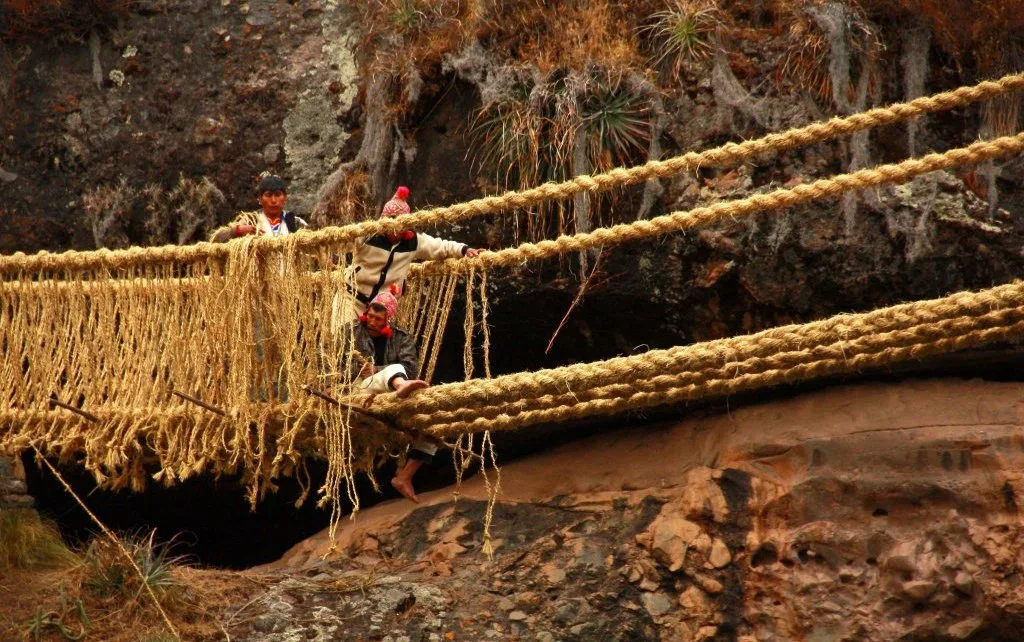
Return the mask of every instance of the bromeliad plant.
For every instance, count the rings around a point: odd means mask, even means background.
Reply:
[[[146,591],[143,580],[158,597],[167,594],[175,588],[176,581],[172,573],[173,567],[182,565],[183,557],[170,554],[173,542],[156,542],[154,530],[145,535],[132,535],[121,538],[122,543],[141,573],[142,577],[125,557],[119,546],[108,539],[98,538],[92,541],[85,554],[86,575],[82,585],[94,595],[101,598],[115,596],[131,599],[148,599],[142,594]]]
[[[678,80],[681,69],[687,61],[700,60],[708,57],[713,51],[713,37],[715,32],[723,23],[723,14],[714,0],[671,0],[666,9],[651,14],[650,23],[640,28],[640,34],[649,38],[652,52],[651,63],[652,67],[665,67],[672,80]]]
[[[617,166],[631,165],[644,156],[651,138],[651,107],[646,97],[634,94],[618,73],[592,68],[581,72],[555,71],[539,82],[532,83],[524,72],[514,89],[479,110],[470,128],[472,153],[478,166],[492,171],[496,183],[502,188],[521,190],[549,181],[560,182],[578,175],[602,172]],[[517,219],[513,231],[517,243],[524,238],[533,241],[564,233],[572,233],[590,225],[591,217],[599,224],[615,222],[609,207],[603,208],[593,199],[583,218],[565,202],[550,202],[533,213]],[[605,199],[607,205],[614,204],[614,199]]]

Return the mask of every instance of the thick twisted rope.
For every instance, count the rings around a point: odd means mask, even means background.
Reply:
[[[528,260],[534,260],[651,238],[759,212],[778,210],[815,200],[888,183],[902,183],[922,174],[1019,153],[1024,149],[1024,132],[1019,134],[975,143],[971,145],[892,164],[882,165],[770,192],[732,201],[725,201],[687,211],[678,211],[650,219],[620,224],[574,235],[564,235],[552,240],[543,240],[497,251],[485,251],[475,256],[423,264],[417,273],[426,275],[442,272],[516,265]]]
[[[864,350],[903,345],[939,331],[950,337],[969,331],[963,324],[972,323],[980,329],[1011,322],[1024,306],[1024,283],[1014,283],[978,292],[964,292],[933,300],[903,304],[866,313],[838,315],[822,321],[770,329],[759,333],[596,362],[437,386],[421,391],[413,398],[399,402],[383,397],[378,402],[384,411],[417,424],[442,417],[441,413],[471,408],[474,412],[492,406],[507,405],[519,399],[536,399],[549,395],[564,398],[588,389],[650,379],[668,372],[700,371],[732,364],[738,368],[746,360],[758,358],[772,367],[778,366],[776,355],[807,350],[807,359],[815,358],[814,346],[861,346]]]
[[[485,427],[488,420],[522,420],[519,416],[544,411],[564,414],[563,420],[576,417],[579,412],[586,410],[582,416],[588,416],[593,410],[610,407],[605,402],[615,399],[637,399],[684,387],[707,396],[731,390],[723,383],[734,379],[751,380],[766,373],[795,371],[803,367],[810,378],[846,371],[843,364],[853,367],[888,351],[955,339],[990,330],[1004,329],[1024,322],[1024,309],[1012,309],[991,313],[984,318],[965,317],[920,325],[891,333],[866,336],[856,340],[817,345],[806,349],[791,349],[766,357],[748,357],[740,352],[734,361],[693,370],[678,366],[661,368],[653,373],[643,372],[647,368],[638,368],[637,374],[627,382],[577,389],[561,394],[549,394],[539,397],[492,401],[489,405],[412,415],[403,419],[406,423],[437,429],[447,424],[475,423]],[[771,381],[758,385],[768,387],[776,382]],[[647,400],[636,407],[646,407]],[[833,366],[843,366],[835,371]]]
[[[906,346],[888,348],[873,354],[857,354],[839,359],[825,360],[797,364],[787,368],[705,381],[700,384],[681,384],[677,386],[671,381],[654,391],[638,391],[613,397],[619,391],[598,394],[596,398],[570,407],[559,406],[525,411],[517,415],[502,414],[492,418],[484,417],[433,426],[428,432],[438,437],[453,436],[469,432],[510,430],[538,424],[562,422],[596,416],[609,416],[623,412],[711,397],[716,397],[783,384],[807,381],[826,376],[854,372],[866,368],[874,368],[945,353],[979,347],[992,343],[1019,340],[1024,336],[1024,322],[1018,322],[1009,326],[974,330],[959,336],[921,342]]]
[[[553,199],[566,199],[582,192],[598,192],[677,174],[703,166],[724,166],[737,164],[758,155],[790,149],[883,125],[887,125],[925,114],[962,107],[973,102],[992,98],[1024,87],[1024,74],[1012,74],[994,81],[984,81],[978,84],[852,115],[820,122],[740,143],[730,143],[704,152],[690,152],[664,161],[654,161],[632,168],[620,168],[594,176],[580,176],[562,183],[546,183],[532,189],[479,199],[446,207],[424,210],[387,220],[377,220],[294,235],[284,241],[304,250],[309,250],[401,228],[420,228],[529,206]],[[54,253],[43,252],[30,256],[20,253],[0,258],[0,274],[49,270],[129,269],[145,264],[190,263],[227,257],[230,251],[224,244],[201,243],[189,246],[135,247],[121,250],[100,249],[95,251]],[[270,239],[258,239],[257,242],[276,242]]]

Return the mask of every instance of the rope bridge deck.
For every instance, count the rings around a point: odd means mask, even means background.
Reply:
[[[1024,284],[1017,283],[693,345],[553,369],[473,380],[472,338],[487,331],[486,280],[494,270],[549,257],[657,237],[735,217],[779,209],[876,185],[903,182],[930,171],[1021,153],[1024,133],[700,208],[424,266],[402,304],[405,323],[424,339],[420,362],[432,373],[456,288],[466,287],[466,381],[434,386],[403,400],[381,394],[364,410],[365,398],[340,393],[343,403],[335,406],[306,391],[307,386],[347,391],[352,379],[351,331],[352,301],[343,293],[350,280],[349,261],[361,237],[385,231],[451,222],[637,183],[705,166],[721,166],[1004,94],[1024,87],[1024,73],[716,149],[528,190],[378,221],[291,235],[283,239],[248,238],[228,243],[0,257],[0,452],[33,448],[64,457],[78,456],[101,482],[139,487],[149,475],[167,483],[205,471],[242,473],[249,482],[253,502],[281,474],[291,474],[310,453],[328,458],[330,471],[320,501],[335,502],[346,487],[351,498],[355,470],[371,471],[393,447],[426,435],[472,451],[472,434],[508,430],[696,400],[1021,339],[1024,334]],[[479,297],[480,317],[474,316],[473,297]]]

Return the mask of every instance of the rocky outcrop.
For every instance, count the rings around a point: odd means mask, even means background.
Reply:
[[[28,494],[25,482],[24,472],[18,459],[0,455],[0,511],[7,509],[20,508],[27,508],[33,506],[33,498]]]
[[[456,503],[446,490],[423,495],[424,506],[395,501],[364,511],[341,527],[333,554],[325,533],[298,546],[266,572],[279,578],[249,614],[251,624],[231,630],[233,640],[287,640],[343,628],[350,639],[403,640],[521,639],[526,640],[1012,640],[1024,621],[1023,557],[1017,544],[1024,535],[1018,506],[1024,489],[1021,385],[955,379],[841,387],[707,417],[626,430],[582,440],[502,468],[502,497],[494,512],[495,555],[490,562],[480,550],[485,493],[479,478],[465,484]]]

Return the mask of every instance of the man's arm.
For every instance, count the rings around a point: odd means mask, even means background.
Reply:
[[[450,258],[458,258],[464,256],[474,256],[479,253],[479,249],[471,248],[463,243],[433,237],[424,233],[418,233],[417,246],[414,259],[423,261],[430,260],[440,260]]]
[[[210,242],[221,243],[226,242],[238,237],[252,234],[256,232],[256,217],[253,213],[247,212],[242,212],[229,224],[216,229],[210,236]]]
[[[255,233],[254,225],[233,225],[225,226],[215,231],[210,240],[216,243],[223,243],[239,237]]]

